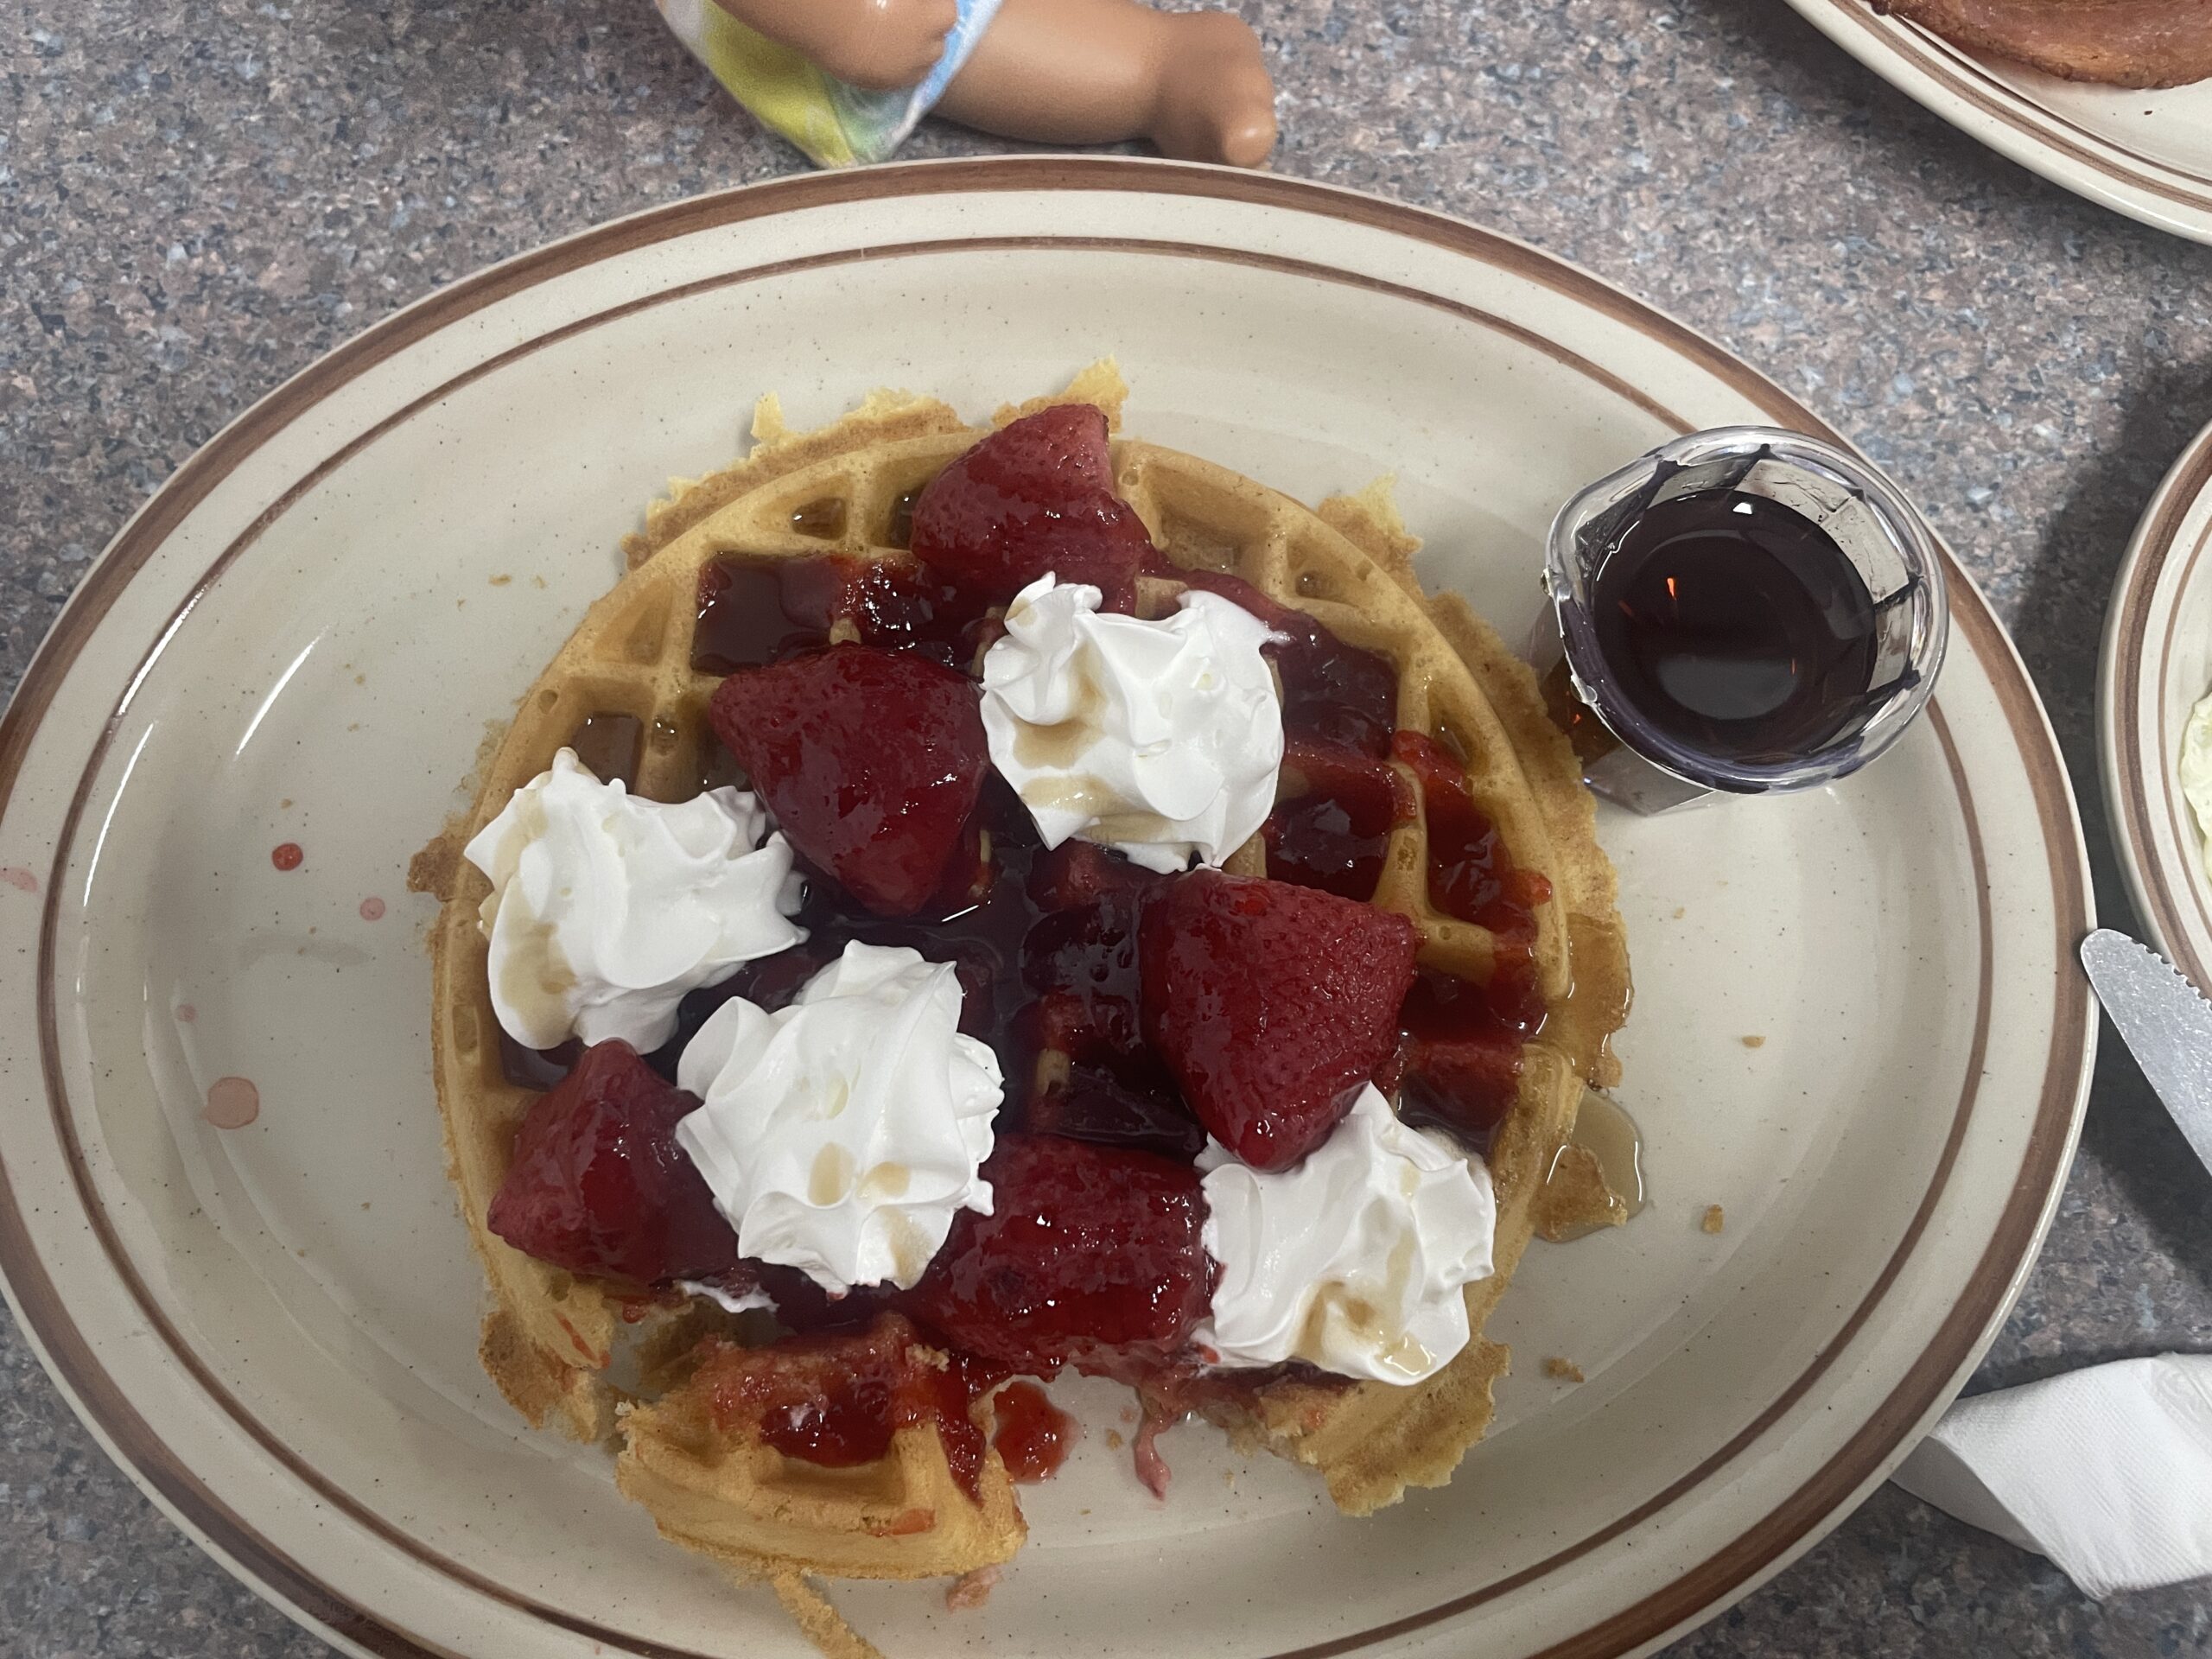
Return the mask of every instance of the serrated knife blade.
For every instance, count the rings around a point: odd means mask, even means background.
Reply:
[[[2102,928],[2089,934],[2080,947],[2080,957],[2098,997],[2148,1080],[2208,1170],[2212,1172],[2212,1004],[2160,954],[2115,931]]]

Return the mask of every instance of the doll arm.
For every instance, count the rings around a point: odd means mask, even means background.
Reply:
[[[915,86],[925,79],[943,53],[946,37],[959,19],[957,0],[714,0],[720,8],[757,33],[794,49],[831,76],[867,90],[889,90]]]

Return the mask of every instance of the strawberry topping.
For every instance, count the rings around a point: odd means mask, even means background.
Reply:
[[[1415,933],[1407,918],[1312,888],[1202,870],[1178,878],[1147,903],[1141,931],[1144,1028],[1206,1129],[1243,1161],[1264,1171],[1286,1169],[1324,1141],[1395,1049],[1400,1007],[1414,976]]]
[[[962,1211],[945,1245],[906,1302],[911,1313],[963,1351],[1013,1370],[1050,1377],[1065,1363],[1107,1371],[1128,1363],[1164,1359],[1181,1346],[1211,1304],[1212,1268],[1199,1239],[1205,1209],[1194,1169],[1147,1153],[1105,1147],[1052,1135],[1005,1135],[982,1171],[993,1186],[993,1214]]]
[[[835,553],[795,562],[728,556],[702,572],[692,666],[728,675],[710,704],[712,725],[801,857],[809,942],[685,999],[677,1039],[646,1062],[622,1043],[505,1057],[526,1087],[556,1083],[525,1116],[490,1225],[512,1245],[569,1270],[606,1277],[639,1309],[679,1279],[769,1295],[790,1336],[765,1349],[709,1349],[698,1373],[722,1427],[746,1421],[785,1455],[839,1468],[881,1458],[899,1427],[932,1421],[970,1493],[987,1458],[973,1402],[1017,1371],[1048,1377],[1067,1364],[1140,1385],[1147,1406],[1139,1462],[1165,1484],[1151,1436],[1196,1401],[1206,1374],[1189,1336],[1209,1306],[1215,1269],[1200,1241],[1206,1205],[1192,1161],[1210,1135],[1255,1168],[1286,1169],[1325,1140],[1369,1081],[1399,1097],[1402,1112],[1482,1145],[1514,1103],[1525,1040],[1543,1019],[1533,951],[1543,878],[1514,870],[1452,751],[1396,727],[1396,667],[1233,576],[1171,567],[1115,488],[1106,420],[1096,408],[1069,404],[1013,423],[959,457],[912,501],[910,559],[874,565]],[[798,1270],[747,1261],[673,1132],[696,1102],[666,1081],[684,1041],[731,995],[778,1008],[853,938],[912,946],[960,973],[963,1031],[991,1043],[1007,1074],[988,1217],[963,1211],[919,1283],[829,1294]],[[991,769],[969,668],[1001,625],[994,609],[1045,573],[1102,588],[1109,610],[1131,611],[1141,570],[1224,594],[1270,625],[1287,741],[1277,804],[1264,830],[1269,880],[1205,870],[1165,878],[1082,840],[1044,850],[1028,810]],[[1416,969],[1413,925],[1370,906],[1393,832],[1417,810],[1425,812],[1432,903],[1495,934],[1497,970],[1484,986]],[[1039,1397],[1012,1393],[1000,1410],[1008,1462],[1040,1473],[1065,1448],[1065,1433]]]
[[[1489,982],[1481,985],[1425,970],[1403,1004],[1400,1050],[1380,1086],[1398,1093],[1401,1114],[1408,1122],[1441,1126],[1486,1153],[1490,1136],[1516,1100],[1526,1041],[1541,1027],[1546,1011],[1535,971],[1536,907],[1548,901],[1550,885],[1540,874],[1513,868],[1501,836],[1475,802],[1461,761],[1433,738],[1403,730],[1392,738],[1392,753],[1419,779],[1430,851],[1428,898],[1440,911],[1490,930],[1495,943]]]
[[[1029,1071],[1034,1082],[1023,1119],[1027,1128],[1109,1144],[1141,1148],[1189,1161],[1204,1147],[1205,1133],[1180,1097],[1175,1080],[1143,1039],[1139,1010],[1138,928],[1142,896],[1166,879],[1095,849],[1072,860],[1059,859],[1072,841],[1033,867],[1030,890],[1070,901],[1068,907],[1048,910],[1031,928],[1021,949],[1024,980],[1039,998],[1028,1012],[1027,1033],[1036,1057]]]
[[[518,1250],[569,1271],[652,1284],[728,1271],[738,1260],[736,1232],[716,1210],[707,1185],[674,1138],[675,1125],[700,1103],[657,1076],[627,1043],[610,1039],[587,1049],[563,1081],[533,1103],[518,1131],[511,1166],[488,1211],[489,1229]]]
[[[1381,877],[1391,831],[1415,814],[1412,791],[1397,770],[1352,747],[1307,740],[1288,742],[1280,779],[1277,804],[1262,829],[1269,876],[1363,901],[1372,897]]]
[[[1027,885],[1030,899],[1039,909],[1049,912],[1080,908],[1115,894],[1140,893],[1166,879],[1162,874],[1144,868],[1119,854],[1083,839],[1070,839],[1052,850],[1038,853],[1030,867]]]
[[[887,1313],[861,1333],[788,1338],[766,1351],[723,1346],[709,1354],[696,1375],[715,1427],[725,1434],[750,1426],[769,1446],[788,1457],[828,1467],[854,1467],[886,1456],[899,1429],[925,1424],[935,1426],[954,1477],[972,1500],[978,1497],[984,1453],[984,1433],[973,1417],[973,1401],[998,1380],[996,1376],[921,1346],[909,1321]]]
[[[724,674],[828,645],[834,625],[849,621],[862,644],[906,650],[949,666],[964,668],[974,661],[983,628],[984,603],[953,588],[917,563],[864,562],[844,555],[766,560],[734,554],[712,562],[701,569],[691,662],[700,673]]]
[[[1409,1123],[1443,1127],[1487,1155],[1490,1135],[1516,1103],[1527,1038],[1499,1009],[1485,988],[1441,973],[1421,972],[1401,1011],[1402,1039],[1397,1054],[1377,1079],[1378,1088],[1398,1096],[1399,1116]]]
[[[1551,899],[1550,883],[1540,873],[1515,869],[1497,830],[1474,802],[1463,765],[1439,743],[1422,734],[1402,730],[1392,739],[1393,755],[1414,769],[1420,780],[1430,847],[1429,895],[1431,902],[1447,914],[1484,927],[1495,936],[1495,958],[1488,999],[1501,1017],[1521,1035],[1533,1034],[1543,1021],[1544,1006],[1535,976],[1536,909]]]
[[[1188,1162],[1203,1150],[1206,1135],[1181,1098],[1173,1077],[1138,1035],[1135,1001],[1087,1000],[1063,991],[1045,994],[1028,1011],[1034,1038],[1033,1084],[1022,1116],[1026,1128],[1108,1145],[1139,1148]]]
[[[1103,590],[1104,609],[1126,613],[1134,609],[1137,569],[1153,547],[1138,515],[1114,493],[1106,417],[1093,405],[1055,406],[1009,423],[958,457],[925,489],[912,508],[912,552],[942,575],[976,595],[1002,603],[1048,572],[1065,583],[1088,583]]]
[[[995,1425],[992,1445],[999,1452],[1011,1478],[1018,1482],[1034,1482],[1050,1478],[1063,1465],[1081,1432],[1077,1421],[1052,1404],[1049,1397],[1033,1383],[1012,1382],[994,1401]]]
[[[717,735],[741,763],[795,849],[876,913],[901,917],[920,909],[943,885],[989,766],[975,685],[960,673],[912,654],[842,644],[821,652],[732,673],[715,691],[709,715]]]

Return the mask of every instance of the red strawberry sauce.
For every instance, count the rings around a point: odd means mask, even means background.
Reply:
[[[849,1467],[873,1462],[887,1454],[899,1429],[933,1423],[955,1478],[971,1499],[978,1497],[986,1442],[973,1414],[973,1402],[1003,1375],[921,1349],[914,1326],[897,1314],[884,1314],[862,1334],[789,1337],[767,1349],[721,1348],[705,1359],[700,1375],[714,1422],[722,1431],[753,1423],[764,1441],[785,1455],[828,1467]]]
[[[877,915],[804,860],[806,943],[686,999],[675,1039],[645,1062],[664,1080],[708,1014],[731,995],[779,1008],[851,940],[907,946],[957,966],[964,995],[963,1028],[995,1048],[1006,1077],[996,1230],[969,1216],[915,1293],[858,1291],[836,1302],[783,1270],[739,1263],[730,1278],[766,1285],[796,1335],[765,1349],[724,1348],[702,1368],[713,1414],[727,1427],[746,1420],[785,1455],[842,1468],[881,1458],[901,1427],[934,1422],[958,1479],[974,1494],[985,1453],[973,1403],[1011,1373],[1077,1363],[1159,1393],[1163,1422],[1180,1411],[1161,1386],[1189,1370],[1187,1326],[1208,1295],[1212,1269],[1175,1206],[1204,1211],[1188,1165],[1205,1137],[1140,1019],[1139,921],[1161,879],[1080,842],[1045,853],[1026,808],[988,770],[936,894],[909,916]],[[1363,902],[1372,898],[1394,830],[1421,812],[1432,849],[1428,894],[1438,910],[1486,927],[1498,938],[1497,971],[1486,987],[1421,969],[1398,1014],[1398,1047],[1376,1077],[1409,1120],[1442,1126],[1480,1147],[1513,1100],[1523,1046],[1544,1017],[1535,972],[1535,911],[1549,896],[1542,876],[1511,868],[1501,840],[1469,792],[1461,761],[1428,734],[1396,729],[1395,666],[1231,576],[1173,571],[1256,613],[1283,638],[1268,647],[1282,683],[1287,750],[1281,797],[1263,832],[1272,879]],[[1042,454],[1090,493],[1058,504],[1017,443],[989,467],[975,461],[930,509],[929,562],[872,565],[840,555],[767,561],[727,556],[702,571],[691,662],[715,674],[810,657],[830,645],[830,632],[969,674],[996,626],[989,605],[1036,560],[1073,547],[1118,570],[1138,535],[1133,514],[1097,486],[1106,464],[1103,424],[1048,433]],[[998,1395],[996,1446],[1015,1479],[1041,1479],[1059,1467],[1077,1431],[1033,1385],[1015,1382]],[[1147,1227],[1158,1235],[1159,1272],[1131,1261],[1112,1287],[1078,1285],[1052,1249],[1116,1227],[1134,1257]],[[508,1077],[524,1088],[553,1089],[580,1064],[578,1045],[538,1054],[502,1041]],[[585,1240],[652,1284],[635,1240]],[[962,525],[1005,512],[1011,528],[969,545]],[[1115,1329],[1072,1329],[1086,1297]],[[1142,1225],[1116,1209],[1141,1201],[1159,1213]],[[988,581],[959,575],[988,553]],[[1077,1202],[1083,1214],[1055,1217],[1055,1202]],[[1059,1243],[1033,1249],[1018,1229]],[[1142,569],[1168,574],[1147,547]],[[591,1147],[563,1143],[572,1163]]]
[[[1472,799],[1460,761],[1424,734],[1400,730],[1392,739],[1392,754],[1419,778],[1430,845],[1428,897],[1438,910],[1490,930],[1497,951],[1491,981],[1482,988],[1427,969],[1419,974],[1401,1012],[1402,1040],[1396,1066],[1384,1074],[1383,1087],[1397,1084],[1401,1115],[1409,1122],[1446,1128],[1486,1152],[1491,1134],[1515,1102],[1524,1045],[1541,1027],[1546,1013],[1535,972],[1535,908],[1549,899],[1549,883],[1541,874],[1511,868],[1501,838]]]
[[[702,570],[691,659],[698,672],[724,674],[825,645],[831,625],[840,616],[850,618],[861,643],[915,652],[946,665],[966,668],[974,658],[986,606],[935,577],[925,567],[869,563],[842,555],[764,562],[729,556],[710,563]]]
[[[1014,1382],[1001,1390],[994,1402],[998,1424],[992,1441],[1014,1480],[1035,1483],[1050,1478],[1060,1469],[1081,1432],[1075,1420],[1052,1404],[1042,1389],[1031,1382]]]

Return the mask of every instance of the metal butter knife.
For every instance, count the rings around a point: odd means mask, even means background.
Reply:
[[[2208,1170],[2212,1170],[2212,1004],[2162,956],[2134,940],[2107,928],[2091,932],[2080,946],[2080,957],[2101,1001],[2155,1090]]]

